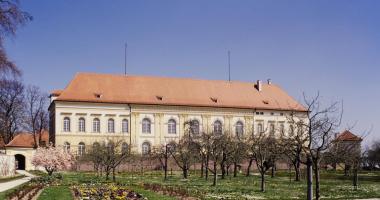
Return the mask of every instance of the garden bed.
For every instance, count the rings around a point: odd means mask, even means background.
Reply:
[[[135,200],[139,200],[148,199],[146,198],[145,198],[140,194],[132,190],[126,186],[114,184],[109,183],[111,184],[85,184],[78,186],[73,186],[72,188],[75,198],[80,200],[85,199],[93,200],[108,199],[116,199]]]

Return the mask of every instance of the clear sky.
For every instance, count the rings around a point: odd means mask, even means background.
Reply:
[[[321,0],[317,1],[272,1],[268,0],[258,1],[249,0],[213,1],[196,0],[188,1],[148,1],[140,0],[132,1],[60,0],[21,1],[21,6],[33,16],[34,20],[19,30],[16,37],[8,40],[6,46],[9,55],[23,71],[23,78],[26,83],[38,85],[47,92],[53,89],[64,88],[77,72],[123,73],[124,59],[124,43],[128,41],[128,73],[139,75],[151,75],[177,77],[189,77],[207,79],[227,79],[227,51],[231,50],[232,79],[246,81],[265,80],[269,78],[281,86],[296,99],[302,100],[302,92],[313,95],[319,90],[325,102],[344,100],[344,114],[342,130],[349,124],[357,123],[353,131],[359,134],[373,126],[372,134],[366,138],[368,144],[375,138],[380,138],[380,54],[380,1]]]

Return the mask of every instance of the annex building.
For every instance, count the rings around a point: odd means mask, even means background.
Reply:
[[[227,81],[217,80],[203,80],[184,78],[175,78],[144,76],[85,73],[77,73],[64,90],[56,90],[51,93],[49,140],[57,146],[77,154],[82,154],[92,145],[113,140],[123,140],[122,148],[131,148],[133,152],[145,153],[151,150],[154,146],[166,144],[173,140],[178,141],[184,134],[186,130],[184,124],[191,120],[195,133],[213,133],[229,134],[236,136],[248,134],[257,131],[268,130],[268,134],[275,134],[280,131],[285,131],[292,128],[287,122],[286,117],[290,112],[306,113],[305,108],[296,101],[277,85],[270,82],[264,83],[260,81],[254,82]]]

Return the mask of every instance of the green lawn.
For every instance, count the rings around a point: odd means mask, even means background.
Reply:
[[[237,177],[227,177],[223,180],[219,179],[216,187],[212,187],[212,177],[210,176],[208,181],[199,178],[199,171],[197,174],[191,173],[188,180],[182,179],[180,172],[175,172],[167,181],[163,182],[163,177],[161,172],[153,171],[155,172],[145,172],[144,175],[136,173],[121,173],[117,175],[117,183],[125,184],[133,190],[141,194],[149,199],[168,200],[175,198],[144,189],[143,183],[159,184],[167,188],[174,188],[184,190],[189,194],[198,198],[207,200],[212,199],[283,199],[305,199],[306,183],[304,179],[300,182],[295,182],[289,178],[289,174],[285,172],[278,172],[274,178],[266,177],[266,192],[263,193],[259,191],[260,187],[260,176],[254,175],[247,177],[241,174]],[[380,197],[380,172],[373,173],[367,172],[362,172],[359,176],[359,188],[355,191],[352,186],[351,177],[344,177],[342,173],[321,172],[321,191],[322,199],[350,199],[373,198]],[[105,183],[104,178],[96,177],[94,173],[74,172],[63,173],[63,179],[60,183],[61,186],[53,186],[45,188],[38,200],[51,199],[72,199],[70,189],[71,186],[86,183]],[[0,199],[4,199],[5,193],[0,193]]]
[[[39,200],[68,200],[72,199],[71,191],[70,191],[69,187],[65,186],[51,186],[44,189],[38,199]]]
[[[118,178],[123,182],[130,183],[155,183],[170,186],[176,186],[188,190],[190,194],[196,194],[203,199],[305,199],[306,184],[305,180],[298,182],[291,181],[288,173],[283,172],[277,174],[275,178],[266,177],[266,192],[260,192],[260,177],[255,175],[248,177],[241,175],[237,177],[228,177],[223,180],[218,180],[218,187],[211,186],[212,177],[209,178],[209,181],[199,178],[199,175],[194,175],[187,180],[182,180],[180,174],[171,176],[168,181],[164,182],[161,174],[154,173],[150,174],[146,172],[143,178],[135,175],[133,179],[131,174],[124,174]],[[355,191],[352,186],[351,177],[345,177],[340,173],[331,173],[322,172],[321,191],[322,199],[348,199],[367,198],[380,197],[380,173],[362,173],[359,177],[359,188]]]

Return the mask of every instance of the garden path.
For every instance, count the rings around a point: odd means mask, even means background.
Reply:
[[[27,176],[20,179],[14,180],[8,182],[0,183],[0,192],[2,192],[10,189],[20,185],[27,182],[31,180],[31,178],[35,177],[35,176],[29,173],[24,170],[15,170],[20,174]]]

